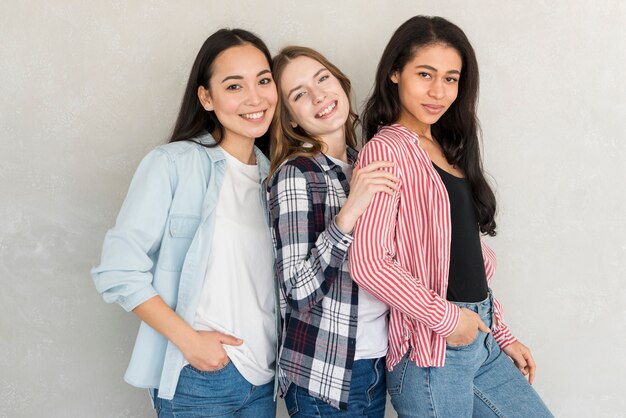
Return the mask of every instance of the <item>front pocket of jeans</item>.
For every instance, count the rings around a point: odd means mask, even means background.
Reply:
[[[199,374],[204,375],[212,375],[219,374],[225,371],[231,364],[230,358],[223,367],[215,370],[204,371],[196,368],[189,364],[185,367],[187,367],[192,371]]]
[[[446,342],[446,348],[450,350],[457,351],[464,350],[469,348],[475,344],[478,340],[482,333],[482,331],[478,331],[477,335],[476,336],[470,343],[462,345],[451,345]]]
[[[296,392],[298,387],[292,383],[284,397],[285,403],[289,416],[292,416],[298,413],[299,411]]]
[[[410,349],[396,366],[395,364],[393,372],[386,372],[386,376],[387,390],[390,396],[399,395],[402,391],[402,386],[404,378],[409,361],[409,357]]]

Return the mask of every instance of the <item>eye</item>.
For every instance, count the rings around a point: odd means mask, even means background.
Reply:
[[[226,87],[227,90],[236,91],[241,89],[242,88],[241,85],[237,84],[231,84]]]
[[[259,81],[259,84],[264,85],[268,85],[272,83],[272,78],[268,77],[264,78]]]
[[[326,81],[329,77],[328,75],[324,75],[320,77],[319,82],[321,82]]]
[[[459,80],[455,77],[446,77],[446,82],[450,83],[451,84],[457,83],[458,81]]]
[[[296,101],[297,101],[306,93],[304,92],[299,92],[293,96],[293,100]]]
[[[429,73],[425,72],[420,72],[419,71],[418,76],[425,79],[430,79],[431,77],[431,75]]]

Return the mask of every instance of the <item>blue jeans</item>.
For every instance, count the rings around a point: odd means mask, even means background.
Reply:
[[[273,397],[273,382],[260,386],[254,386],[244,379],[231,361],[223,368],[216,371],[201,371],[189,365],[185,366],[181,371],[175,394],[172,400],[158,398],[158,391],[154,391],[153,399],[158,418],[238,417],[275,418],[276,406]]]
[[[446,346],[445,367],[419,367],[408,359],[409,351],[387,376],[388,389],[392,404],[399,417],[433,417],[442,418],[501,417],[540,418],[553,416],[537,394],[511,360],[500,348],[490,333],[479,332],[478,336],[472,343],[462,346]],[[475,303],[455,303],[477,313],[488,327],[492,327],[493,307],[491,296],[486,301]]]
[[[288,412],[291,417],[303,418],[316,417],[360,417],[383,418],[386,402],[384,357],[376,359],[368,359],[358,360],[353,363],[351,383],[347,410],[342,411],[319,399],[309,394],[307,390],[291,384],[285,396],[285,401]]]

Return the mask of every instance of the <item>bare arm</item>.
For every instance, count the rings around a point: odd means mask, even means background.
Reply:
[[[178,347],[187,361],[194,367],[200,370],[207,371],[219,369],[225,366],[228,362],[228,357],[222,344],[235,345],[241,345],[243,341],[232,336],[213,331],[196,331],[167,305],[160,296],[156,296],[135,307],[133,311],[140,319],[158,332]]]

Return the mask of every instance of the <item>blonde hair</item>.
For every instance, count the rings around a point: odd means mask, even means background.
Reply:
[[[319,138],[311,135],[299,126],[294,128],[291,124],[291,117],[282,94],[280,79],[285,68],[293,59],[303,56],[310,58],[322,64],[340,83],[349,100],[349,114],[344,127],[344,132],[347,145],[353,148],[357,147],[356,132],[356,126],[359,122],[358,115],[354,112],[351,98],[352,92],[351,83],[347,76],[321,54],[310,48],[299,46],[289,46],[282,49],[273,59],[272,71],[278,92],[278,101],[271,129],[270,152],[271,157],[270,172],[270,177],[283,162],[290,158],[297,156],[312,156],[322,151],[325,143]]]

